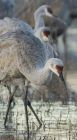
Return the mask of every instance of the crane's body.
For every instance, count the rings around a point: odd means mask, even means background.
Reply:
[[[27,22],[20,20],[17,18],[13,18],[5,17],[5,18],[0,20],[0,34],[3,34],[7,32],[14,31],[18,30],[19,29],[24,32],[28,31],[29,32],[33,33],[33,29],[32,28]]]
[[[15,32],[9,32],[4,34],[0,36],[0,81],[6,81],[6,85],[8,83],[8,79],[12,79],[9,81],[12,81],[18,77],[22,78],[23,79],[27,78],[33,85],[38,86],[40,87],[45,85],[46,87],[51,82],[52,78],[52,73],[54,73],[63,80],[62,73],[63,67],[63,63],[60,59],[54,58],[50,58],[46,56],[49,55],[49,50],[48,52],[46,51],[47,49],[42,42],[31,33],[26,31],[26,33],[20,30],[16,30]],[[41,128],[41,123],[38,117],[34,111],[29,100],[27,99],[28,87],[28,85],[26,91],[24,90],[24,98],[23,98],[25,109],[27,124],[28,140],[29,140],[29,133],[28,118],[27,105],[29,106],[39,123]],[[15,93],[16,89],[16,86],[15,88],[12,95],[10,97],[9,101],[5,119],[4,124],[6,126],[7,117],[8,115],[11,103],[13,101],[13,97]],[[25,89],[25,87],[23,88]]]
[[[7,77],[7,76],[12,78],[13,77],[22,75],[31,81],[37,84],[41,83],[40,84],[40,85],[46,83],[46,82],[49,76],[50,78],[50,73],[46,66],[47,60],[48,62],[47,54],[49,54],[49,50],[47,53],[47,48],[35,37],[30,33],[28,32],[27,31],[25,35],[24,32],[20,31],[15,32],[7,33],[0,38],[0,71],[0,80],[1,80]],[[36,77],[37,75],[37,79]]]

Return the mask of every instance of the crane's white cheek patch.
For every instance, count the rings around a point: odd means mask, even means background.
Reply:
[[[43,37],[44,42],[45,41],[49,41],[48,37],[44,36]]]

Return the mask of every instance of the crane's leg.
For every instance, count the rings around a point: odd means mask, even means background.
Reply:
[[[39,124],[39,128],[37,129],[40,129],[42,125],[42,124],[39,119],[32,106],[30,100],[29,102],[29,98],[27,104],[33,113]]]
[[[24,97],[23,100],[25,108],[26,121],[27,127],[27,140],[29,140],[30,139],[29,130],[28,115],[28,113],[27,106],[29,106],[29,107],[36,118],[39,123],[39,128],[37,129],[40,129],[42,125],[42,124],[39,119],[32,106],[28,98],[28,90],[29,82],[27,86],[26,87],[26,91],[25,89],[26,93],[25,91],[25,97],[23,96]]]
[[[11,104],[13,100],[14,95],[17,88],[18,87],[16,87],[13,93],[10,95],[8,105],[5,118],[4,123],[5,128],[6,128],[6,124],[9,112],[11,105]]]
[[[7,88],[9,92],[9,96],[12,96],[11,95],[11,87],[5,82],[0,81],[0,84]],[[13,108],[15,104],[14,98],[12,102],[13,102]],[[10,98],[11,97],[9,97],[9,98]]]
[[[7,86],[9,93],[10,99],[11,97],[11,93],[12,95],[10,87],[8,86]],[[15,106],[15,102],[13,97],[12,101],[13,105],[11,108],[13,108]]]
[[[25,108],[26,121],[27,129],[27,140],[29,140],[29,129],[28,116],[27,103],[28,101],[27,100],[28,88],[28,84],[26,87],[25,97],[23,99],[24,104]]]

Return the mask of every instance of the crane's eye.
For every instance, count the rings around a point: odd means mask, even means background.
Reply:
[[[50,31],[43,31],[43,33],[47,38],[50,34]]]
[[[53,13],[50,7],[47,8],[47,9],[50,14],[54,14]]]

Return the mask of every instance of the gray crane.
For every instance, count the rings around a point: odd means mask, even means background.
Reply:
[[[14,80],[14,79],[18,77],[23,79],[27,78],[31,83],[40,89],[41,86],[47,86],[52,80],[52,74],[55,73],[64,83],[63,73],[62,75],[63,67],[63,63],[60,59],[56,58],[51,58],[47,60],[46,54],[47,55],[44,44],[40,42],[41,41],[37,38],[31,33],[27,31],[24,34],[24,32],[20,30],[16,30],[15,32],[9,32],[4,34],[0,36],[0,81],[8,83],[6,82],[10,81],[9,82]],[[28,105],[34,114],[40,125],[41,127],[41,123],[38,117],[34,111],[32,107],[30,102],[27,97],[28,91],[28,85],[25,92],[25,86],[24,89],[23,100],[25,108],[25,111],[27,123],[27,129],[28,135],[27,139],[29,140],[29,131],[28,118],[27,105]],[[7,119],[11,103],[12,103],[13,98],[17,85],[14,90],[14,91],[10,97],[8,105],[8,110],[7,108],[6,116],[4,124],[6,126]]]

